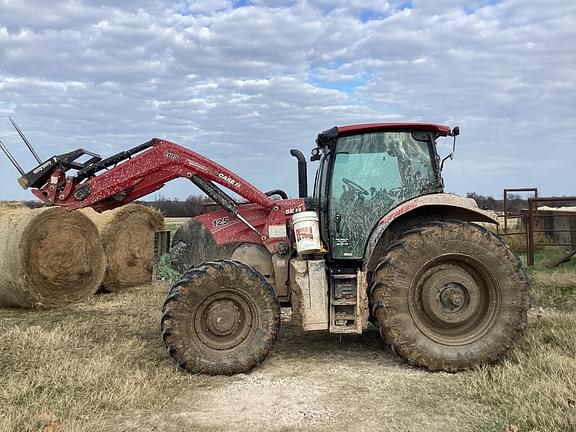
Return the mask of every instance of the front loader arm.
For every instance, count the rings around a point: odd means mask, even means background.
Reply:
[[[197,153],[171,142],[155,138],[131,151],[123,152],[104,160],[93,163],[80,169],[75,176],[66,176],[65,172],[71,166],[56,163],[58,155],[40,165],[21,178],[20,184],[28,186],[26,176],[33,174],[37,177],[42,174],[43,167],[51,170],[45,184],[32,186],[32,192],[41,200],[48,204],[74,209],[92,207],[99,211],[113,208],[135,200],[159,189],[170,180],[180,177],[192,179],[199,178],[205,181],[217,183],[233,191],[247,200],[270,210],[276,205],[268,196],[252,185],[229,170]]]
[[[155,138],[145,143],[102,160],[97,154],[81,149],[52,157],[25,174],[18,164],[14,164],[22,176],[17,180],[23,188],[30,189],[40,200],[49,205],[61,206],[72,210],[91,207],[98,211],[108,210],[131,202],[159,189],[170,180],[177,178],[187,178],[231,215],[224,231],[215,233],[215,241],[219,244],[234,241],[246,241],[262,244],[271,252],[288,250],[290,243],[286,228],[291,214],[304,210],[304,199],[273,200],[267,195],[231,171],[193,151],[165,140]],[[233,191],[247,201],[243,204],[237,203],[217,185]],[[241,233],[235,228],[237,223],[243,223],[252,233]],[[12,161],[11,156],[0,141],[0,147]],[[85,162],[78,161],[87,154],[90,158]],[[69,174],[70,169],[76,171],[73,176]],[[211,224],[225,219],[221,218]]]

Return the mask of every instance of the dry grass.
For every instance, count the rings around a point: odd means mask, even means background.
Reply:
[[[166,218],[164,218],[165,229],[171,232],[173,236],[179,227],[184,224],[188,222],[191,218],[164,217]]]
[[[41,424],[40,415],[48,413],[62,420],[67,430],[98,430],[99,420],[119,411],[152,408],[161,409],[179,394],[181,388],[201,382],[206,378],[180,373],[167,357],[159,337],[158,318],[165,291],[150,287],[144,287],[121,294],[101,296],[87,304],[54,311],[28,311],[3,309],[0,325],[0,431],[38,431]]]
[[[501,235],[512,249],[517,252],[527,251],[526,238],[525,234],[509,234],[507,235]]]
[[[280,407],[270,403],[268,409],[291,418],[316,402],[318,411],[333,414],[317,417],[315,430],[363,430],[385,425],[391,430],[454,430],[454,424],[462,431],[503,431],[507,425],[516,425],[519,431],[576,431],[576,312],[573,300],[573,272],[532,272],[535,282],[534,297],[546,308],[543,313],[532,313],[527,334],[502,364],[459,374],[430,373],[409,368],[380,346],[376,334],[370,333],[338,342],[338,338],[322,334],[303,334],[286,327],[269,361],[253,375],[232,377],[208,377],[186,374],[178,370],[166,354],[159,337],[159,318],[166,287],[146,286],[120,293],[99,296],[83,304],[50,311],[26,311],[15,309],[0,309],[0,431],[39,431],[47,423],[62,431],[185,430],[204,429],[195,423],[200,417],[206,422],[235,417],[230,426],[208,427],[212,430],[256,430],[255,423],[245,423],[247,414],[235,395],[246,386],[246,394],[267,395],[259,404],[263,404],[269,396],[278,398]],[[303,405],[297,395],[308,394],[318,398]],[[235,400],[238,407],[227,405],[228,400]],[[285,423],[282,430],[298,428]],[[287,390],[293,389],[293,396],[283,396]],[[549,309],[560,304],[562,311]],[[257,403],[251,409],[260,412]],[[307,381],[314,375],[318,381]]]
[[[549,271],[547,272],[534,272],[531,276],[533,282],[532,301],[535,306],[541,306],[545,308],[563,311],[576,311],[576,272]]]
[[[462,375],[462,384],[466,390],[466,396],[490,408],[490,416],[484,419],[486,430],[499,430],[497,426],[504,424],[514,424],[520,432],[535,431],[576,431],[576,273],[569,264],[566,268],[551,270],[537,267],[529,271],[533,284],[531,293],[533,308],[529,315],[529,327],[524,337],[501,364],[496,367],[481,368],[470,374]]]
[[[165,217],[164,220],[165,224],[169,224],[177,226],[181,225],[188,222],[191,218],[187,217]]]
[[[546,267],[548,263],[554,261],[560,256],[564,254],[564,250],[557,248],[549,248],[536,251],[535,258],[535,266],[527,269],[533,283],[532,296],[532,302],[536,307],[540,306],[551,309],[569,311],[576,311],[576,258],[555,268],[551,269]]]
[[[536,431],[544,432],[571,431],[576,430],[576,331],[576,313],[546,313],[541,318],[534,317],[524,338],[501,365],[494,367],[485,367],[471,373],[462,375],[461,385],[465,388],[465,395],[490,409],[488,415],[484,414],[484,430],[502,430],[502,425],[516,425],[521,432]]]

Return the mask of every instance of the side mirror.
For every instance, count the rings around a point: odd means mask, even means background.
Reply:
[[[440,167],[440,171],[444,170],[443,169],[444,162],[448,159],[453,160],[453,156],[455,152],[456,138],[459,134],[460,133],[458,125],[449,132],[449,135],[453,137],[453,145],[452,150],[447,156],[442,159]]]

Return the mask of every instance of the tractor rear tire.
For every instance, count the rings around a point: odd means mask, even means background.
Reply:
[[[188,271],[172,288],[164,303],[161,324],[162,338],[170,356],[174,358],[180,367],[190,372],[214,375],[231,375],[236,373],[247,372],[263,362],[276,340],[280,324],[280,307],[273,288],[261,275],[248,265],[230,260],[221,260],[202,264]]]
[[[382,336],[391,346],[393,350],[412,364],[435,370],[455,371],[498,361],[513,345],[526,327],[530,283],[517,256],[500,237],[480,226],[469,222],[450,221],[429,223],[407,231],[384,252],[382,259],[375,270],[370,293],[372,316]]]

